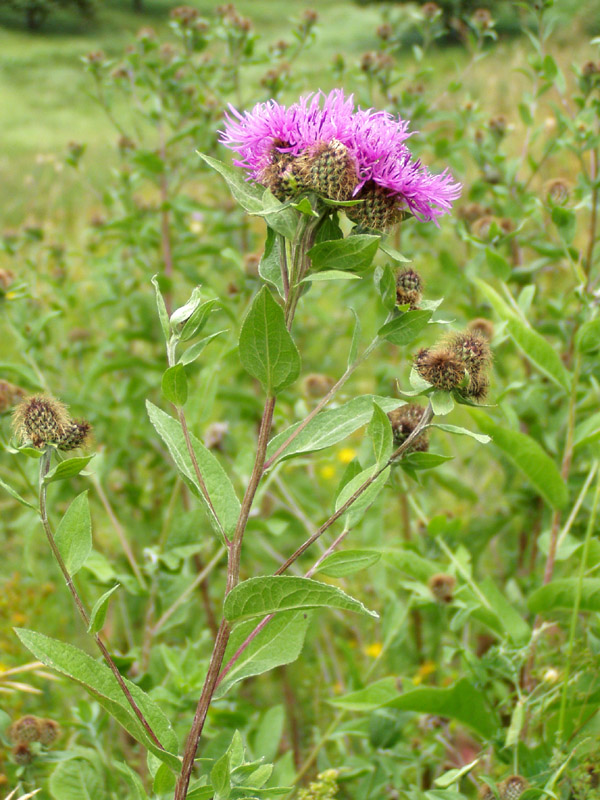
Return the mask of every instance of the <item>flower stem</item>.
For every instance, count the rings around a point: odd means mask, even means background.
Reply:
[[[40,461],[39,486],[39,505],[42,524],[52,551],[65,580],[80,615],[86,627],[89,628],[90,619],[82,600],[57,546],[49,521],[47,511],[47,487],[44,479],[49,472],[51,459],[51,450],[45,450]],[[99,634],[95,633],[92,637],[117,681],[130,706],[151,739],[158,748],[164,749],[150,725],[132,696],[130,691]]]

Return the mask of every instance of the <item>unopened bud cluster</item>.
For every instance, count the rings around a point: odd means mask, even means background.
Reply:
[[[431,576],[428,582],[428,586],[436,601],[443,604],[449,604],[453,600],[456,581],[454,577],[448,574],[440,573]]]
[[[422,419],[425,409],[421,405],[411,403],[402,406],[388,413],[388,417],[391,423],[394,439],[395,446],[398,447],[402,445],[416,429]],[[428,450],[429,444],[428,434],[424,432],[418,435],[411,442],[407,452],[424,452]]]
[[[330,769],[319,774],[315,780],[311,782],[307,789],[302,789],[298,796],[298,800],[335,800],[338,791],[337,776],[338,774],[336,770]]]
[[[31,745],[38,743],[37,753],[40,747],[45,748],[51,748],[61,735],[61,727],[55,720],[48,718],[39,718],[30,714],[15,721],[8,730],[8,736],[15,743],[12,752],[14,761],[21,766],[25,766],[31,763],[35,757],[36,751]]]
[[[421,350],[415,358],[415,369],[426,381],[438,389],[446,391],[459,390],[464,397],[477,401],[485,400],[489,387],[488,371],[492,360],[491,351],[486,336],[473,329],[452,334],[435,347]]]
[[[411,310],[418,309],[422,298],[422,293],[423,285],[421,277],[415,270],[408,268],[398,272],[396,279],[396,304],[399,306],[408,305]]]
[[[31,443],[35,448],[43,449],[50,445],[66,451],[82,447],[87,443],[91,429],[90,423],[85,420],[73,420],[68,413],[66,407],[56,399],[46,395],[33,395],[22,400],[15,409],[13,417],[13,427],[16,434],[22,444]]]

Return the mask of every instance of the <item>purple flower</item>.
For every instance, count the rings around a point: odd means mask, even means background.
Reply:
[[[421,221],[433,221],[450,210],[453,201],[459,196],[461,187],[447,170],[437,175],[430,173],[418,160],[414,160],[405,143],[412,134],[408,132],[408,122],[385,111],[355,108],[353,95],[346,97],[340,88],[326,94],[319,92],[302,98],[287,108],[272,100],[258,105],[242,114],[232,107],[226,117],[226,126],[221,135],[221,142],[240,156],[234,163],[248,171],[250,178],[272,187],[275,170],[278,190],[293,175],[303,188],[302,177],[306,175],[306,159],[313,152],[322,154],[323,145],[344,146],[352,165],[352,196],[366,201],[348,210],[349,216],[366,224],[374,219],[386,227],[399,220],[407,210]],[[383,203],[387,209],[384,220],[380,213],[369,217],[369,204],[376,201],[379,212]]]

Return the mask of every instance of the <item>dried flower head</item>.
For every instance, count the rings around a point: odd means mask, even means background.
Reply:
[[[14,281],[15,275],[11,270],[7,269],[0,269],[0,294],[5,292]]]
[[[529,786],[528,781],[523,777],[518,775],[514,775],[507,778],[499,784],[498,789],[501,800],[518,800],[521,794],[523,794]]]
[[[600,73],[600,64],[590,60],[587,60],[583,65],[581,69],[583,76],[590,77]]]
[[[12,741],[19,743],[28,743],[40,740],[40,721],[36,716],[29,715],[20,718],[13,723],[9,730],[9,734]]]
[[[491,14],[489,10],[485,8],[480,8],[475,10],[472,18],[474,24],[482,29],[486,30],[493,26],[493,19]]]
[[[170,14],[170,18],[183,27],[191,26],[197,19],[199,15],[198,10],[190,6],[180,6],[171,10]]]
[[[426,20],[431,21],[437,18],[442,12],[442,10],[438,4],[434,2],[426,2],[421,9],[423,16]]]
[[[456,581],[454,577],[450,575],[442,573],[432,575],[429,579],[428,584],[431,593],[438,602],[447,604],[452,602],[456,585]]]
[[[258,105],[242,114],[231,106],[221,138],[222,143],[239,154],[235,164],[247,170],[250,178],[272,189],[272,182],[284,196],[302,191],[301,184],[288,180],[295,174],[294,163],[299,157],[312,153],[318,159],[333,142],[338,156],[343,155],[344,170],[351,160],[357,180],[352,192],[353,198],[366,201],[349,209],[357,220],[369,227],[388,226],[399,220],[404,213],[410,213],[422,221],[435,221],[449,211],[461,188],[447,170],[435,176],[418,161],[413,160],[405,143],[410,135],[407,122],[384,111],[355,108],[353,96],[346,97],[341,89],[335,89],[327,95],[320,92],[302,98],[287,108],[273,100]]]
[[[474,221],[471,229],[474,236],[480,239],[485,240],[489,238],[491,227],[495,220],[493,216],[489,215],[485,215]]]
[[[468,323],[467,329],[484,337],[490,342],[494,335],[494,326],[492,322],[484,318],[476,318]]]
[[[388,417],[391,423],[394,439],[394,443],[396,447],[402,445],[415,430],[422,419],[425,409],[420,405],[411,403],[399,407],[388,413]],[[410,444],[408,452],[424,452],[428,450],[429,446],[429,439],[427,431],[418,435]]]
[[[489,127],[491,131],[495,134],[500,137],[504,136],[507,130],[508,126],[507,118],[503,115],[497,115],[489,120]]]
[[[465,366],[459,357],[449,347],[439,347],[431,349],[421,349],[415,359],[415,369],[425,380],[436,388],[446,391],[450,391],[458,387],[465,378]]]
[[[39,740],[44,747],[51,747],[60,736],[62,732],[59,724],[54,719],[47,718],[39,720],[39,729],[40,733]]]
[[[418,309],[422,296],[422,291],[423,285],[421,277],[415,270],[408,268],[398,272],[396,278],[396,304],[400,306],[408,304],[411,310]]]

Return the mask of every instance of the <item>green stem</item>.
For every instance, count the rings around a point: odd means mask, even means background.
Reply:
[[[577,622],[582,596],[584,575],[589,553],[591,539],[595,524],[600,496],[600,477],[597,482],[591,513],[588,521],[579,569],[575,601],[572,611],[570,625],[570,631],[566,664],[563,685],[558,727],[558,743],[562,742],[564,737],[564,729],[568,692],[568,686],[571,672]]]

